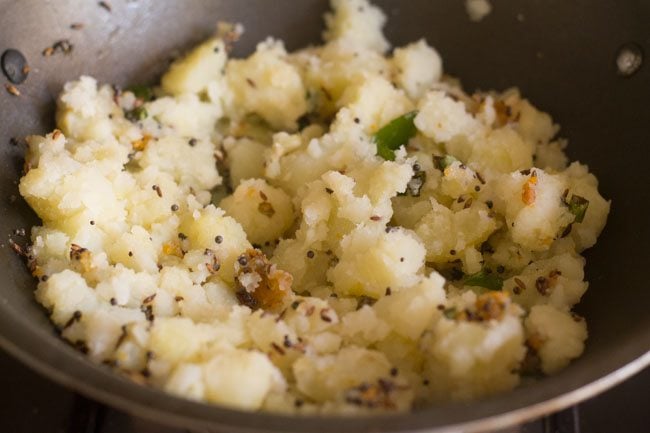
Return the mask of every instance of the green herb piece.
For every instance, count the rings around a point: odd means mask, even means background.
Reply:
[[[394,119],[377,131],[373,137],[373,141],[377,144],[377,154],[386,160],[394,161],[395,157],[395,152],[400,146],[404,145],[415,135],[417,130],[414,124],[414,119],[417,115],[417,111],[412,111]]]
[[[141,121],[147,118],[148,117],[148,113],[145,107],[143,105],[132,110],[125,112],[125,116],[129,121],[134,122]]]
[[[454,307],[449,307],[451,308],[447,308],[443,311],[443,315],[448,319],[452,320],[456,318],[457,314],[457,309]]]
[[[581,223],[584,219],[589,205],[589,201],[583,197],[576,195],[572,195],[571,199],[567,204],[571,213],[575,216],[574,222]]]
[[[459,161],[459,160],[451,155],[439,156],[435,156],[435,154],[433,157],[433,161],[436,168],[442,171],[443,171],[449,166],[455,162]]]
[[[486,272],[484,269],[478,272],[468,276],[467,277],[464,282],[465,285],[470,286],[477,286],[486,288],[490,290],[501,290],[503,286],[503,279],[498,276],[491,273]]]
[[[151,101],[154,97],[153,88],[149,86],[141,85],[133,85],[125,90],[132,92],[136,98],[145,101]]]

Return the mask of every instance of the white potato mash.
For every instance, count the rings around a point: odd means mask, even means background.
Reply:
[[[228,57],[239,27],[222,25],[220,32],[175,62],[155,89],[139,86],[123,91],[85,76],[66,84],[58,100],[57,130],[45,136],[30,136],[20,192],[44,223],[32,230],[31,270],[39,280],[36,296],[64,338],[94,359],[147,384],[187,398],[248,410],[308,413],[358,413],[405,410],[442,401],[474,399],[514,388],[524,377],[555,373],[581,354],[587,337],[586,321],[571,312],[587,289],[582,251],[593,246],[605,224],[610,205],[597,191],[598,182],[585,165],[567,162],[565,140],[556,137],[559,127],[515,90],[467,94],[456,80],[444,74],[440,55],[423,39],[392,50],[382,31],[386,16],[366,0],[332,0],[332,12],[325,15],[324,44],[288,53],[281,41],[268,38],[245,60]]]

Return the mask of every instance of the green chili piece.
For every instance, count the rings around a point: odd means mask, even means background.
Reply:
[[[139,107],[129,111],[125,112],[125,117],[132,122],[142,121],[148,117],[148,113],[144,106]]]
[[[415,135],[417,130],[414,124],[414,119],[417,115],[417,111],[412,111],[394,119],[377,131],[373,137],[373,139],[377,146],[377,154],[386,160],[395,160],[395,152],[400,146],[404,145]]]

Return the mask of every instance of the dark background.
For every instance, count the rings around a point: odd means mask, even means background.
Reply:
[[[0,432],[5,433],[187,433],[187,430],[170,428],[133,417],[80,396],[38,375],[4,353],[0,351],[0,388],[3,392],[0,402]],[[575,411],[570,409],[555,416],[541,419],[520,428],[506,431],[510,433],[644,433],[650,432],[650,367],[620,385],[598,396],[579,405]]]

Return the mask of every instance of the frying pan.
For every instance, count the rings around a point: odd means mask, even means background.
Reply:
[[[216,20],[242,21],[247,30],[234,55],[248,54],[257,42],[269,34],[287,41],[288,50],[319,41],[326,0],[185,0],[110,0],[104,8],[95,2],[21,0],[0,0],[0,49],[17,48],[27,56],[32,71],[16,97],[0,89],[0,271],[0,341],[2,348],[43,374],[82,393],[137,415],[199,431],[258,432],[307,432],[478,431],[500,428],[558,410],[606,389],[650,364],[649,212],[650,184],[648,129],[650,122],[650,66],[644,65],[632,77],[618,74],[615,60],[620,48],[630,43],[650,54],[650,1],[572,0],[498,0],[491,15],[479,23],[470,23],[459,0],[376,1],[390,17],[385,33],[396,46],[424,37],[442,53],[446,71],[462,78],[468,90],[519,86],[524,94],[563,125],[561,134],[570,139],[569,156],[586,163],[599,178],[603,195],[614,201],[608,224],[596,247],[587,253],[587,278],[592,284],[577,311],[588,318],[590,336],[584,355],[558,374],[510,392],[470,403],[452,403],[418,410],[409,414],[360,418],[289,417],[269,414],[247,413],[182,400],[131,382],[102,366],[93,364],[57,337],[42,308],[33,301],[34,281],[7,242],[12,231],[39,223],[35,216],[18,196],[17,187],[24,146],[9,144],[10,138],[45,132],[53,127],[54,100],[64,82],[85,73],[118,85],[155,81],[167,66],[170,57],[212,33]],[[73,52],[45,57],[40,52],[60,39],[69,39]],[[69,28],[74,22],[85,24],[82,30]]]

